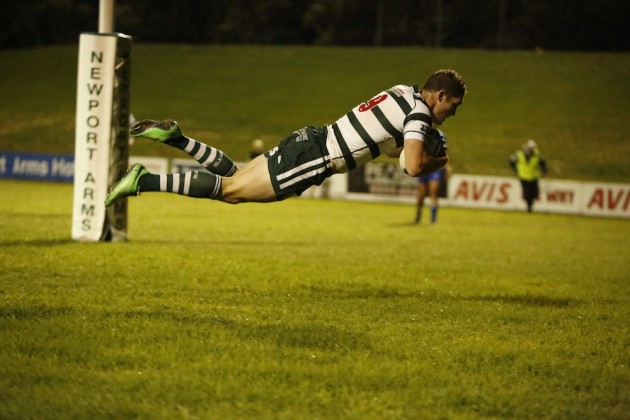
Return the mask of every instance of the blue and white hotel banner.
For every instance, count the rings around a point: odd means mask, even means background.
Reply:
[[[74,177],[74,156],[70,155],[47,154],[41,153],[9,152],[0,151],[0,178],[6,178],[45,181],[66,182],[72,182]]]

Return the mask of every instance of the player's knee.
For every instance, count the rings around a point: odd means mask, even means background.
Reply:
[[[223,197],[222,201],[225,203],[234,205],[243,202],[243,201],[237,198]]]
[[[238,196],[228,190],[227,192],[225,188],[223,188],[223,190],[221,194],[219,199],[223,202],[229,204],[238,204],[242,202],[243,202]]]

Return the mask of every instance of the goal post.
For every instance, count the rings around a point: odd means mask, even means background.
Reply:
[[[122,33],[82,33],[80,37],[79,48],[75,137],[75,163],[72,232],[72,239],[80,241],[125,241],[127,236],[127,200],[120,200],[109,208],[105,208],[105,199],[110,187],[127,172],[129,157],[128,135],[130,107],[131,50],[132,38]]]

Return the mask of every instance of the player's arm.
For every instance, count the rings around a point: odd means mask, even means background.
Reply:
[[[539,165],[544,176],[545,175],[546,175],[548,171],[547,166],[545,159],[541,156],[539,154]]]
[[[516,154],[517,153],[515,153],[510,156],[509,164],[514,173],[517,173],[517,164],[518,158]]]
[[[453,171],[452,170],[452,166],[449,158],[449,162],[444,166],[445,171],[444,175],[446,180],[450,180]]]
[[[408,175],[415,177],[427,175],[437,170],[445,165],[448,161],[448,155],[440,157],[429,156],[424,148],[424,142],[414,139],[408,139],[404,141],[404,146],[403,150],[405,162],[405,169]]]
[[[424,176],[436,171],[448,163],[448,154],[441,157],[429,156],[425,143],[431,130],[432,119],[428,112],[423,112],[419,111],[407,115],[403,131],[404,139],[403,148],[405,172],[413,177]]]

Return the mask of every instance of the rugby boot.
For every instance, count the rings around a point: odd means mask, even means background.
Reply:
[[[131,127],[129,132],[132,137],[140,137],[161,142],[180,137],[182,134],[177,122],[173,120],[168,119],[162,121],[144,120],[137,122]]]
[[[140,163],[136,163],[130,170],[110,191],[106,199],[105,205],[108,207],[118,199],[139,194],[139,188],[138,184],[141,176],[150,172]]]

